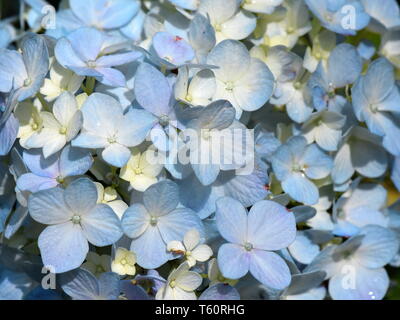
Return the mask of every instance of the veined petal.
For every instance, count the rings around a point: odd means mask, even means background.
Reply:
[[[252,275],[259,281],[263,284],[269,287],[274,289],[281,290],[289,286],[291,280],[291,276],[289,268],[283,259],[275,253],[262,250],[253,249],[249,255],[250,257],[250,266],[249,268]]]
[[[240,202],[232,198],[227,197],[219,198],[216,204],[216,221],[217,227],[221,235],[228,241],[234,243],[240,244],[244,244],[247,239],[248,219],[246,210]]]
[[[30,197],[28,205],[30,214],[33,219],[43,224],[58,224],[66,222],[71,218],[73,214],[68,208],[64,200],[64,193],[63,189],[59,188],[52,188],[52,189],[40,191],[36,193]]]
[[[88,213],[81,217],[81,225],[85,236],[89,242],[97,246],[106,246],[115,243],[120,239],[123,234],[119,219],[112,209],[108,205],[102,204],[98,204]]]
[[[218,260],[218,266],[223,276],[230,279],[240,279],[248,273],[250,266],[252,258],[251,257],[251,253],[245,250],[243,246],[235,245],[237,244],[226,243],[219,248],[217,262]]]
[[[88,243],[82,232],[82,228],[78,225],[74,224],[71,222],[67,222],[47,227],[40,235],[38,239],[38,244],[44,265],[48,267],[48,269],[55,273],[61,273],[72,270],[79,267],[84,262],[89,248]]]
[[[287,247],[295,240],[296,234],[296,224],[294,215],[281,205],[272,201],[264,200],[256,203],[251,209],[248,216],[248,222],[247,241],[252,244],[254,248],[259,249],[273,251],[279,250]]]

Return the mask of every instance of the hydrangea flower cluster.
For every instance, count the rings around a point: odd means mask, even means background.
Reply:
[[[400,8],[395,0],[95,0],[63,0],[55,12],[47,2],[22,0],[20,14],[0,21],[0,299],[157,300],[322,299],[377,300],[392,296],[392,289],[399,289],[400,237]]]

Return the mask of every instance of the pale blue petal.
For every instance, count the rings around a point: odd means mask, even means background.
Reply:
[[[2,71],[0,74],[0,92],[8,93],[12,90],[14,84],[14,88],[19,88],[23,86],[24,81],[27,77],[27,72],[21,54],[16,51],[13,51],[5,49],[0,49],[0,67]]]
[[[305,100],[303,92],[299,90],[295,90],[293,96],[290,101],[286,104],[286,110],[290,118],[297,123],[302,123],[308,120],[312,113],[313,109],[313,107],[308,104]]]
[[[133,52],[114,54],[100,57],[97,61],[97,65],[102,68],[108,68],[110,67],[123,65],[132,62],[142,56],[141,52],[137,52],[133,51]]]
[[[12,147],[13,146],[18,134],[19,127],[19,123],[17,119],[16,119],[14,115],[10,115],[8,119],[5,123],[5,124],[0,127],[0,156],[8,154]]]
[[[101,52],[104,41],[104,36],[102,32],[96,29],[92,28],[81,28],[74,31],[67,36],[67,38],[70,42],[73,49],[84,62],[92,61],[96,61],[99,54]]]
[[[248,219],[246,210],[240,202],[232,198],[224,197],[219,199],[216,203],[216,222],[218,230],[223,238],[230,242],[240,244],[244,244],[247,239]]]
[[[179,208],[166,215],[162,216],[158,218],[158,228],[161,235],[165,243],[169,243],[171,241],[176,240],[180,241],[188,231],[192,229],[196,229],[200,233],[201,237],[204,237],[204,228],[202,223],[199,217],[191,209],[183,208]]]
[[[383,58],[379,58],[371,63],[369,67],[367,72],[362,81],[364,92],[365,95],[369,98],[370,102],[375,103],[383,100],[389,93],[392,89],[394,85],[394,69],[390,62]]]
[[[70,210],[76,214],[82,215],[87,213],[91,211],[95,206],[97,202],[98,196],[96,185],[90,179],[86,178],[81,178],[74,181],[65,189],[64,194],[64,199],[67,206]]]
[[[146,208],[151,215],[157,216],[161,216],[169,213],[175,209],[178,205],[179,201],[179,190],[177,185],[173,182],[169,180],[165,180],[157,183],[151,186],[144,192],[143,197],[143,202]]]
[[[379,111],[398,112],[399,112],[399,107],[398,102],[400,99],[400,92],[398,87],[394,85],[392,89],[389,93],[384,99],[385,100],[380,101],[379,106]]]
[[[291,174],[292,170],[293,161],[293,157],[292,153],[290,149],[287,145],[281,145],[277,150],[272,156],[272,165],[273,171],[276,176],[278,180],[283,180],[285,179]]]
[[[82,133],[77,137],[73,140],[71,141],[71,145],[75,147],[93,149],[106,147],[108,144],[107,138],[95,135],[85,132],[83,133]]]
[[[268,101],[272,94],[274,87],[274,77],[273,75],[265,63],[257,59],[252,59],[249,68],[245,74],[246,75],[237,82],[233,91],[236,99],[241,108],[246,111],[254,111],[260,108]]]
[[[352,163],[351,158],[351,148],[349,144],[345,143],[338,151],[335,157],[331,175],[333,180],[337,184],[341,184],[347,181],[354,174],[355,170]]]
[[[125,25],[130,22],[137,13],[140,7],[139,1],[123,0],[117,0],[119,1],[114,1],[112,5],[110,6],[99,20],[104,29],[112,29],[119,28]]]
[[[72,270],[80,266],[85,260],[89,247],[88,243],[82,232],[82,228],[78,225],[74,224],[70,221],[65,223],[59,224],[47,227],[40,235],[38,239],[38,244],[44,265],[56,273],[61,273]]]
[[[96,19],[98,18],[97,13],[103,12],[100,11],[101,7],[105,5],[106,0],[87,0],[84,2],[77,0],[70,0],[69,3],[71,9],[73,13],[79,20],[88,25],[94,25],[98,22],[101,23]],[[95,5],[97,1],[97,6]]]
[[[50,178],[54,178],[58,177],[60,173],[59,166],[59,162],[58,162],[60,154],[58,153],[51,156],[47,158],[44,158],[43,154],[41,149],[31,149],[29,150],[24,150],[23,155],[23,160],[25,164],[31,172],[38,176]]]
[[[379,225],[386,228],[388,222],[386,218],[383,213],[373,208],[370,208],[366,206],[358,206],[360,207],[353,208],[346,213],[346,219],[358,227],[362,227],[368,225]]]
[[[278,203],[272,201],[264,200],[256,203],[251,209],[248,216],[248,220],[247,241],[251,243],[255,249],[259,249],[273,251],[279,250],[287,247],[295,240],[296,234],[296,221],[293,213],[287,211],[287,209]]]
[[[169,260],[170,254],[167,250],[167,244],[164,242],[158,229],[156,226],[149,226],[143,234],[133,240],[130,247],[131,251],[135,252],[137,257],[137,263],[142,267],[147,269],[151,269],[158,268]]]
[[[281,290],[289,286],[291,280],[291,276],[289,268],[285,262],[280,256],[275,253],[262,250],[253,249],[250,253],[250,271],[253,276],[259,281],[270,288]]]
[[[90,272],[84,269],[80,268],[67,273],[60,276],[61,287],[67,295],[68,294],[73,300],[92,300],[96,299],[99,295],[99,286],[98,281],[94,275]]]
[[[78,148],[74,148],[70,146],[66,146],[62,152],[60,158],[60,173],[62,177],[76,176],[85,174],[91,167],[93,163],[93,158],[90,152],[86,150]]]
[[[382,176],[386,171],[388,164],[388,157],[386,152],[379,146],[362,140],[358,140],[351,143],[352,152],[351,157],[351,161],[353,164],[355,169],[362,175],[371,178],[376,178]]]
[[[111,207],[105,204],[98,204],[95,208],[88,213],[81,217],[81,224],[83,231],[84,235],[88,240],[91,243],[97,246],[105,246],[110,245],[116,242],[121,238],[123,234],[120,221],[118,217],[111,208]]]
[[[359,263],[368,268],[378,268],[382,267],[390,262],[398,251],[399,247],[398,241],[394,232],[388,229],[378,226],[370,225],[365,227],[361,230],[360,234],[365,235],[362,241],[361,247],[356,251],[357,259]]]
[[[129,207],[125,212],[123,216],[121,221],[123,230],[126,235],[131,238],[136,238],[143,234],[146,230],[150,223],[151,216],[143,205],[136,203]]]
[[[117,300],[119,297],[121,292],[120,289],[120,278],[116,273],[110,272],[105,272],[99,276],[99,281],[98,279],[99,287],[99,294],[101,298],[108,300]]]
[[[397,157],[394,162],[392,171],[391,178],[397,189],[400,191],[400,157]]]
[[[380,22],[382,24],[388,29],[399,26],[400,24],[400,12],[398,3],[394,0],[387,0],[383,2],[377,2],[373,0],[361,0],[366,12],[373,18]]]
[[[218,265],[221,272],[224,277],[230,279],[240,279],[248,273],[250,267],[251,255],[248,251],[245,250],[243,246],[235,245],[237,244],[226,243],[219,248],[217,262],[218,260]]]
[[[67,68],[74,67],[78,67],[82,68],[86,66],[85,62],[82,59],[74,50],[71,45],[70,41],[65,38],[59,39],[55,47],[55,56],[58,62],[63,66]]]
[[[28,174],[24,174],[18,178],[17,183],[17,187],[22,191],[29,191],[33,193],[36,192],[56,187],[59,183],[53,178],[44,177],[38,176],[32,173],[26,173]]]
[[[34,34],[30,34],[24,38],[21,45],[22,51],[22,55],[26,68],[28,76],[32,81],[31,88],[32,92],[31,95],[36,93],[40,88],[47,73],[49,69],[49,55],[47,45],[45,40],[42,36]]]
[[[63,223],[67,221],[72,217],[73,213],[69,211],[64,200],[64,193],[63,189],[57,187],[47,190],[40,191],[36,193],[30,197],[28,205],[30,214],[33,219],[43,224],[56,224]]]
[[[138,145],[143,142],[151,130],[157,122],[157,118],[150,113],[145,110],[132,109],[125,115],[121,125],[120,130],[117,138],[118,142],[124,145],[129,147],[133,147]]]
[[[84,118],[84,129],[88,130],[91,134],[107,137],[107,134],[115,134],[116,128],[116,122],[121,121],[123,113],[122,107],[118,101],[112,97],[108,95],[100,93],[94,93],[88,97],[82,107],[82,111]],[[114,121],[110,121],[111,118]]]
[[[337,46],[331,53],[328,60],[328,74],[329,80],[335,88],[341,88],[353,83],[357,79],[361,72],[362,68],[362,60],[357,51],[356,48],[351,45],[346,43],[342,43]]]
[[[318,146],[314,144],[309,146],[308,146],[305,152],[302,157],[302,163],[306,165],[305,173],[309,178],[314,179],[320,179],[324,178],[329,175],[331,171],[333,166],[333,162],[331,158],[318,147]]]
[[[213,164],[196,164],[192,163],[191,165],[194,172],[198,179],[202,184],[206,186],[212,184],[217,178],[220,171],[220,169],[219,165]]]
[[[146,63],[142,63],[138,69],[135,78],[135,86],[134,88],[136,99],[143,108],[157,116],[167,115],[171,112],[170,99],[172,91],[168,82],[164,75],[154,67]],[[153,89],[157,87],[157,91]]]
[[[295,200],[299,202],[303,203],[307,205],[313,205],[317,203],[319,198],[319,193],[318,189],[315,184],[310,181],[299,173],[295,173],[283,180],[282,185],[283,190],[291,196]]]
[[[109,164],[116,167],[121,168],[126,165],[129,160],[131,156],[131,154],[130,150],[126,147],[122,145],[117,143],[113,143],[108,146],[103,150],[102,155],[103,159]]]
[[[183,39],[179,37],[173,35],[166,32],[158,32],[153,36],[152,43],[153,47],[159,57],[164,60],[174,65],[179,66],[192,61],[195,57],[195,53],[192,47]]]
[[[353,275],[346,273],[337,275],[330,279],[329,286],[329,293],[332,298],[336,300],[381,300],[385,296],[389,286],[389,278],[384,268],[376,269],[369,269],[357,266],[354,270],[355,282],[355,288],[348,287],[349,284],[347,279]]]

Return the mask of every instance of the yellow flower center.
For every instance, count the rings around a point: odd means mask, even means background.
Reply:
[[[247,242],[248,243],[245,243],[244,247],[246,251],[251,251],[253,249],[253,245],[251,243]]]
[[[74,215],[71,219],[72,223],[75,224],[80,224],[81,220],[81,217],[78,215]]]
[[[66,127],[62,127],[59,129],[59,133],[63,135],[65,135],[67,132],[67,128]]]
[[[97,64],[96,65],[96,61],[91,60],[87,62],[87,66],[90,68],[96,68]]]
[[[234,87],[234,86],[233,82],[229,81],[225,83],[225,90],[229,91],[233,91]]]
[[[26,87],[30,86],[32,84],[32,80],[29,78],[28,78],[24,80],[24,84],[22,84]]]
[[[151,225],[153,226],[157,225],[158,219],[157,221],[157,217],[151,217],[150,222]]]

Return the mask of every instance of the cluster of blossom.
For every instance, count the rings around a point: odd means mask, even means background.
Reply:
[[[0,20],[0,299],[199,299],[203,300],[240,299],[383,299],[392,285],[400,285],[389,278],[388,269],[400,268],[400,93],[397,81],[400,77],[400,8],[394,0],[63,0],[57,11],[43,0],[22,0],[20,16]]]

